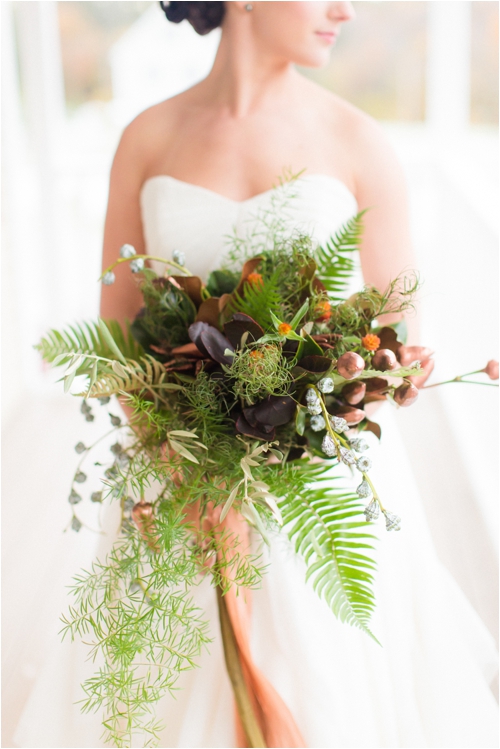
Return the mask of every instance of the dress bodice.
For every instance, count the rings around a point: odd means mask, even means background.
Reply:
[[[262,231],[262,219],[279,216],[284,223],[285,231],[304,230],[322,245],[357,211],[356,199],[342,181],[330,176],[317,174],[302,177],[244,201],[235,201],[205,188],[164,175],[153,176],[144,183],[141,193],[141,204],[143,227],[148,254],[170,259],[174,250],[183,252],[190,271],[205,280],[210,272],[220,266],[230,247],[228,237],[235,234],[243,238],[255,230]],[[352,291],[360,288],[362,282],[359,269],[352,281]],[[162,275],[165,267],[153,262],[154,269]]]

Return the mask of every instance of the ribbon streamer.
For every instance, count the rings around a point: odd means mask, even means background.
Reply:
[[[251,589],[238,589],[234,583],[223,597],[223,602],[229,618],[244,679],[256,719],[267,747],[282,747],[299,748],[307,746],[288,708],[278,693],[253,662],[250,646],[251,604]],[[213,531],[221,536],[222,547],[218,553],[218,557],[228,562],[237,554],[250,554],[250,530],[247,522],[232,508],[221,524],[220,519],[221,506],[215,507],[209,506],[205,515],[201,521],[203,534]],[[249,742],[236,707],[236,731],[238,747],[247,747]],[[186,520],[196,528],[200,528],[199,503],[191,507]]]

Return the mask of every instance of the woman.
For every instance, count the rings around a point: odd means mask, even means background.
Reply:
[[[361,265],[365,282],[381,288],[412,263],[406,192],[402,171],[377,124],[362,112],[301,76],[293,66],[324,66],[343,24],[355,16],[350,2],[164,3],[167,19],[178,22],[186,17],[200,34],[222,25],[222,37],[213,68],[207,78],[184,93],[144,111],[125,130],[113,163],[105,231],[103,266],[110,266],[124,242],[133,244],[137,251],[170,257],[175,250],[184,252],[189,270],[205,277],[224,255],[224,237],[234,226],[243,232],[256,213],[269,207],[271,188],[286,167],[294,173],[306,170],[296,183],[297,196],[292,204],[293,222],[310,226],[321,242],[358,210],[367,208]],[[373,625],[384,649],[338,621],[304,581],[304,570],[290,550],[276,540],[271,551],[270,570],[253,598],[252,655],[286,704],[307,747],[496,747],[496,706],[487,683],[494,674],[494,655],[490,636],[436,556],[408,463],[389,418],[385,413],[384,450],[377,456],[377,485],[394,495],[393,508],[405,517],[404,532],[385,538],[379,546],[378,612]],[[203,583],[197,591],[197,601],[209,618],[214,642],[200,658],[200,669],[182,675],[175,701],[169,694],[156,711],[166,724],[161,746],[236,746],[231,690],[224,666],[213,590]],[[142,302],[124,266],[116,268],[116,284],[103,288],[101,312],[103,318],[132,319]],[[79,721],[78,737],[67,734],[66,745],[83,745],[82,731],[92,717]]]

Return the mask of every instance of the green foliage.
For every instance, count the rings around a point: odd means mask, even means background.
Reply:
[[[326,288],[332,301],[341,301],[348,286],[349,280],[355,268],[354,252],[359,250],[363,229],[362,217],[366,211],[362,211],[347,221],[339,230],[334,237],[330,238],[325,247],[319,247],[316,251],[315,256],[318,268],[318,276]]]
[[[325,599],[336,616],[342,621],[361,629],[373,637],[368,625],[370,617],[375,607],[375,601],[372,587],[375,564],[371,555],[373,548],[372,542],[376,537],[366,531],[368,526],[362,514],[364,508],[358,497],[350,492],[336,489],[332,476],[327,474],[326,466],[303,465],[297,464],[283,469],[280,480],[283,490],[283,498],[279,504],[285,525],[284,530],[294,544],[296,552],[302,555],[307,565],[307,579],[311,579],[316,592]]]
[[[76,353],[93,355],[107,359],[115,359],[116,355],[98,322],[84,322],[67,327],[63,332],[52,330],[34,347],[41,353],[44,360],[58,366],[67,364],[70,358]],[[108,320],[106,324],[114,341],[125,358],[135,360],[140,359],[144,352],[143,348],[135,340],[131,333],[129,322],[125,322],[125,332],[116,320]],[[84,373],[83,368],[79,373]]]
[[[166,349],[187,343],[189,339],[187,332],[189,325],[194,322],[196,315],[196,308],[187,294],[165,278],[150,278],[146,276],[141,285],[145,306],[134,321],[131,327],[132,334],[147,351],[152,344]]]
[[[227,293],[229,294],[233,292],[238,284],[240,277],[240,273],[228,270],[213,270],[208,277],[206,287],[209,294],[215,297],[219,297]]]
[[[291,374],[283,357],[281,347],[271,344],[266,345],[255,345],[251,347],[247,347],[235,353],[232,366],[227,370],[235,381],[233,388],[236,395],[244,399],[246,403],[252,405],[267,395],[276,394],[285,394],[292,381]]]
[[[171,539],[156,555],[136,534],[130,533],[116,543],[104,563],[95,562],[90,571],[79,575],[73,588],[75,603],[63,619],[63,634],[72,637],[91,637],[91,658],[104,662],[99,668],[97,674],[84,683],[86,698],[83,702],[83,711],[104,710],[105,739],[123,747],[131,746],[134,735],[145,733],[149,738],[145,745],[153,744],[161,727],[154,717],[153,706],[167,690],[172,690],[182,670],[194,667],[202,646],[208,642],[207,625],[187,594],[188,587],[196,582],[198,567],[188,547],[188,531],[181,525],[182,516],[178,514],[158,523],[163,534]]]
[[[242,295],[235,294],[231,302],[231,311],[244,313],[250,316],[263,327],[265,331],[274,329],[271,313],[281,316],[282,298],[280,291],[280,273],[279,269],[275,269],[270,276],[263,278],[262,283],[256,284],[246,283]]]
[[[156,405],[161,402],[167,405],[168,401],[164,395],[169,391],[176,391],[182,388],[179,384],[167,381],[168,373],[164,366],[152,357],[147,355],[142,357],[140,361],[129,361],[125,365],[115,360],[111,362],[108,371],[103,371],[91,382],[88,390],[85,394],[86,397],[98,397],[109,396],[121,393],[134,391],[151,394]]]

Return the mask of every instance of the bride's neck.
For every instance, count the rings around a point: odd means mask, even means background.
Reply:
[[[234,117],[242,117],[271,101],[287,96],[287,92],[299,75],[290,61],[262,49],[257,46],[254,38],[243,29],[231,28],[223,31],[214,64],[210,73],[203,83],[212,105],[217,104]]]

